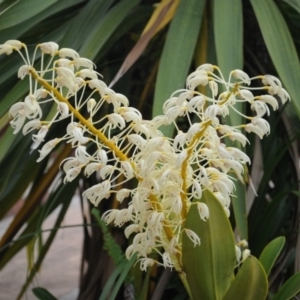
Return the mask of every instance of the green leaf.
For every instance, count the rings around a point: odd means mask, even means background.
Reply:
[[[225,296],[224,296],[223,300],[259,300],[265,300],[268,292],[268,284],[266,275],[262,266],[258,260],[254,257],[248,257],[243,264]]]
[[[119,265],[123,260],[127,261],[127,260],[120,246],[116,241],[109,231],[106,223],[101,219],[99,210],[93,207],[92,211],[92,215],[94,216],[102,231],[104,244],[103,248],[108,251],[108,253],[113,260],[116,265]]]
[[[156,83],[156,84],[152,115],[155,116],[162,114],[162,108],[163,104],[171,95],[175,91],[184,87],[187,75],[189,70],[196,45],[202,19],[205,1],[203,0],[190,0],[189,2],[181,1],[178,7],[170,26],[160,61]],[[162,130],[166,136],[171,136],[173,131],[173,127],[168,125],[168,128],[162,128]]]
[[[55,14],[66,9],[72,10],[74,6],[85,0],[65,0],[63,1],[59,1],[57,2],[38,14],[34,15],[34,17],[30,19],[30,21],[25,20],[25,21],[14,26],[1,30],[1,41],[4,42],[7,40],[11,39],[11,37],[18,38],[24,33],[38,24],[38,23]],[[35,30],[34,28],[33,31]]]
[[[0,156],[0,161],[4,158],[6,154],[15,140],[17,136],[13,134],[13,130],[10,126],[5,132],[1,138]]]
[[[227,1],[219,0],[213,0],[213,16],[214,36],[216,51],[217,63],[223,74],[226,80],[229,76],[230,72],[235,69],[243,69],[243,23],[242,0],[231,0]],[[245,186],[237,178],[235,197],[232,198],[232,202],[236,224],[239,234],[242,239],[247,239],[248,234],[248,230],[245,195],[246,195]],[[238,114],[231,110],[230,114],[226,121],[228,124],[233,126],[242,124],[242,117]],[[235,107],[239,111],[243,111],[243,103],[237,103]]]
[[[285,237],[278,237],[270,242],[264,249],[259,258],[259,260],[263,267],[267,275],[269,275],[272,268],[284,245],[285,241]]]
[[[213,0],[213,19],[215,43],[216,48],[217,60],[218,65],[223,73],[225,79],[228,77],[230,72],[235,69],[243,69],[243,25],[242,0]]]
[[[222,299],[224,295],[230,286],[236,261],[235,244],[233,233],[230,223],[221,204],[209,190],[205,190],[200,201],[195,199],[195,205],[192,205],[188,213],[185,228],[189,229],[195,232],[201,240],[201,245],[195,247],[186,234],[183,234],[182,249],[182,253],[183,267],[186,273],[186,277],[192,294],[194,299]],[[200,219],[196,203],[203,202],[208,206],[210,216],[206,222]]]
[[[300,15],[300,2],[297,0],[282,0],[285,2],[295,9]]]
[[[21,80],[23,81],[18,81],[12,89],[1,99],[0,104],[0,117],[2,117],[10,108],[14,103],[13,101],[17,101],[16,100],[21,98],[25,95],[28,90],[28,81],[26,80]],[[14,69],[14,70],[16,74],[16,69]]]
[[[38,288],[33,288],[32,291],[37,298],[41,300],[57,300],[57,298],[56,298],[47,290],[45,288],[37,287]]]
[[[2,218],[14,203],[20,198],[27,188],[29,184],[37,174],[42,165],[37,165],[35,160],[39,157],[37,152],[30,154],[29,149],[31,142],[28,138],[23,138],[23,141],[16,144],[12,151],[9,152],[4,158],[0,165],[1,172],[0,175],[0,190],[1,188],[0,199],[1,207],[0,214],[0,218]],[[15,159],[8,159],[8,157],[12,157]]]
[[[280,289],[278,293],[276,294],[272,300],[287,300],[292,298],[300,292],[300,273],[297,273],[288,279]]]
[[[92,32],[102,24],[104,18],[109,8],[115,2],[111,0],[90,0],[86,4],[72,20],[69,28],[66,32],[60,46],[63,47],[78,49],[85,43],[87,38],[90,34]]]
[[[217,63],[223,74],[226,80],[229,76],[230,72],[235,69],[243,69],[243,23],[242,0],[230,0],[226,1],[220,0],[213,0],[213,18],[215,45],[216,47]],[[231,110],[229,117],[231,125],[240,125],[242,117]],[[235,106],[237,110],[241,111],[242,103],[237,106]]]
[[[300,90],[299,86],[300,78],[300,65],[298,56],[292,37],[285,21],[282,15],[274,1],[270,0],[260,1],[262,0],[250,0],[260,27],[266,45],[275,67],[284,85],[291,96],[293,105],[299,117],[300,117],[300,103],[299,96]]]
[[[118,265],[114,271],[111,275],[104,288],[99,299],[100,300],[106,300],[109,294],[109,299],[113,300],[115,299],[120,288],[130,269],[132,267],[136,260],[136,255],[133,255],[133,256],[130,260],[122,261],[122,263]],[[112,291],[110,290],[113,289]]]
[[[32,17],[46,9],[57,1],[58,0],[49,0],[45,1],[35,0],[27,0],[25,1],[19,1],[9,9],[1,15],[0,22],[0,30],[13,26],[31,18]]]
[[[248,222],[246,210],[246,187],[244,183],[240,182],[240,180],[239,179],[235,177],[236,180],[235,185],[236,189],[235,190],[234,195],[232,198],[232,205],[234,213],[234,216],[238,233],[241,239],[245,239],[248,240]]]
[[[110,10],[108,12],[100,22],[95,26],[92,29],[89,33],[85,38],[85,42],[80,50],[80,54],[84,57],[86,57],[90,59],[94,59],[97,54],[114,32],[118,26],[126,17],[139,2],[138,0],[123,0],[117,4]]]

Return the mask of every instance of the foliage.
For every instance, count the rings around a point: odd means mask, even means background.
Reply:
[[[298,231],[299,202],[297,193],[300,175],[298,167],[299,157],[298,147],[300,104],[298,97],[300,83],[299,47],[300,7],[297,1],[287,0],[283,1],[201,0],[182,1],[176,0],[163,0],[156,6],[152,6],[158,1],[120,1],[78,0],[48,1],[30,0],[15,2],[7,0],[0,3],[0,30],[1,44],[10,39],[18,39],[27,44],[35,44],[51,40],[59,43],[61,47],[74,48],[83,56],[93,59],[106,82],[113,82],[115,90],[130,97],[131,105],[141,110],[146,118],[160,114],[162,105],[174,90],[184,87],[186,76],[192,68],[206,62],[216,64],[227,74],[234,69],[243,69],[253,75],[260,73],[277,74],[292,97],[292,103],[270,118],[271,134],[266,140],[253,140],[247,150],[252,159],[248,180],[250,188],[237,183],[236,198],[232,198],[233,204],[232,225],[241,238],[249,240],[249,247],[254,255],[264,257],[263,250],[270,241],[279,236],[285,236],[286,242],[281,253],[273,256],[274,271],[265,270],[269,275],[270,295],[278,293],[275,299],[286,299],[279,296],[286,293],[286,286],[296,284],[295,292],[299,288],[296,274],[287,282],[288,278],[300,270]],[[59,163],[73,151],[67,145],[56,150],[54,163],[45,170],[48,160],[36,164],[38,153],[30,153],[30,139],[19,134],[14,136],[9,124],[8,108],[28,93],[26,81],[17,81],[15,72],[20,64],[13,53],[10,57],[0,57],[0,87],[2,94],[0,105],[0,217],[4,218],[6,214],[28,189],[22,208],[15,216],[13,221],[0,241],[0,268],[4,267],[18,251],[40,235],[43,220],[58,206],[63,205],[56,221],[57,228],[61,222],[76,188],[74,184],[58,185],[53,192],[48,193],[52,181],[60,180]],[[44,242],[32,269],[32,278],[42,262],[55,235],[55,229],[51,238]],[[102,251],[99,256],[83,257],[90,268],[105,256]],[[80,178],[80,186],[88,187],[93,185],[97,178]],[[49,134],[49,140],[63,130],[63,124],[57,124]],[[112,202],[102,203],[99,210],[104,211],[118,204],[112,198]],[[140,275],[140,286],[149,286],[150,277]],[[94,245],[90,237],[91,247],[103,248],[103,239]],[[81,298],[87,288],[91,288],[90,283],[81,286]],[[48,107],[44,113],[52,117],[54,108]],[[92,286],[98,299],[101,293],[96,286]],[[239,119],[229,119],[230,124],[237,124]],[[252,191],[252,184],[257,191],[257,198]],[[153,277],[160,272],[154,269]],[[288,261],[289,253],[294,253]],[[27,228],[21,230],[25,223]],[[99,276],[104,276],[105,270]],[[23,293],[29,281],[24,286]]]

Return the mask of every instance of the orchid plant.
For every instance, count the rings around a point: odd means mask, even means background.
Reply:
[[[106,223],[125,228],[124,235],[132,241],[127,248],[126,256],[129,260],[135,255],[142,271],[156,263],[166,268],[174,268],[178,273],[191,299],[199,299],[213,294],[218,299],[229,299],[237,285],[239,275],[254,267],[259,271],[249,274],[263,279],[251,287],[253,293],[262,290],[261,294],[249,294],[254,299],[264,299],[267,292],[266,274],[258,260],[251,256],[246,241],[235,241],[229,221],[231,198],[234,192],[236,179],[244,182],[244,169],[246,164],[250,164],[250,158],[240,149],[250,142],[244,134],[253,132],[261,139],[270,132],[270,125],[263,117],[270,114],[270,109],[278,109],[278,98],[283,104],[291,98],[277,78],[270,75],[251,77],[241,70],[233,70],[226,80],[219,67],[209,64],[201,65],[186,78],[186,88],[174,92],[164,103],[163,114],[146,121],[137,109],[129,106],[127,97],[115,92],[103,82],[92,61],[82,57],[73,49],[61,48],[54,42],[38,44],[30,56],[26,45],[16,40],[9,40],[0,46],[0,54],[10,54],[14,51],[19,53],[24,63],[17,72],[20,79],[29,78],[29,93],[22,102],[14,103],[9,112],[14,133],[32,134],[32,150],[40,148],[38,162],[44,159],[56,147],[63,142],[69,143],[74,149],[74,156],[67,158],[60,163],[64,173],[64,183],[71,182],[82,172],[87,177],[95,173],[100,182],[85,190],[82,196],[96,206],[112,196],[119,202],[127,201],[127,208],[107,210],[102,217]],[[228,250],[220,249],[212,255],[224,263],[216,286],[212,288],[206,280],[203,288],[199,288],[198,268],[201,264],[201,251],[213,241],[207,240],[208,226],[224,228],[224,237],[215,238],[225,238],[224,246]],[[46,135],[50,127],[60,121],[67,121],[65,135],[48,140]],[[238,114],[243,117],[245,123],[235,126],[228,126],[222,121],[230,114]],[[237,109],[236,103],[247,102],[254,114],[247,115]],[[161,130],[162,126],[175,126],[174,138],[164,136]],[[56,109],[55,114],[45,116],[43,106],[51,103]],[[228,146],[226,140],[237,141],[241,147]],[[98,114],[104,107],[109,112],[103,117],[97,118]],[[36,66],[36,58],[40,56],[40,65]],[[189,126],[183,126],[183,118]],[[255,86],[251,85],[253,81],[258,81]],[[226,278],[224,272],[230,272]]]

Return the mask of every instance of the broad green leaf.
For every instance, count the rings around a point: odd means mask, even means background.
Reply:
[[[35,288],[33,288],[32,291],[33,293],[38,299],[43,300],[56,300],[58,299],[54,297],[47,289],[39,287]]]
[[[84,57],[86,57],[90,59],[94,59],[97,54],[114,32],[118,26],[126,17],[138,3],[138,0],[123,0],[115,5],[112,9],[111,8],[103,18],[102,21],[97,24],[98,26],[93,27],[89,34],[85,37],[85,42],[80,49],[80,54]]]
[[[185,228],[192,230],[197,234],[201,241],[201,245],[195,247],[187,235],[183,232],[182,249],[183,270],[185,270],[187,281],[191,291],[194,300],[201,299],[222,299],[231,284],[234,268],[236,262],[235,243],[232,229],[229,221],[221,204],[209,190],[205,190],[200,201],[195,199],[195,205],[192,205],[188,213]],[[206,222],[200,219],[199,213],[197,207],[197,202],[203,202],[209,207],[209,218]]]
[[[223,300],[265,300],[268,292],[268,284],[266,275],[262,266],[258,260],[254,257],[248,257],[243,264],[225,296],[224,296]]]
[[[264,249],[259,258],[259,260],[263,267],[268,277],[273,266],[283,247],[285,242],[285,238],[283,237],[278,237],[270,242]]]
[[[288,279],[280,289],[278,293],[276,294],[272,300],[287,300],[291,299],[300,292],[300,273],[297,273]]]
[[[25,1],[19,1],[9,9],[1,15],[0,22],[0,30],[13,26],[31,18],[32,17],[46,9],[57,1],[58,0],[49,0],[45,1],[35,0],[27,0]]]
[[[291,35],[287,25],[275,2],[271,0],[267,0],[263,1],[259,0],[250,0],[260,27],[264,40],[275,67],[281,79],[292,99],[292,103],[299,118],[300,116],[300,103],[299,96],[300,90],[299,86],[300,78],[300,64],[296,49]]]
[[[163,103],[170,97],[173,92],[184,87],[187,75],[191,64],[199,33],[202,19],[205,2],[204,0],[190,0],[189,2],[181,1],[178,7],[169,29],[163,51],[160,61],[156,83],[156,84],[152,115],[154,116],[161,115]],[[162,128],[162,130],[166,136],[171,136],[173,131],[173,127],[168,125],[168,128]]]

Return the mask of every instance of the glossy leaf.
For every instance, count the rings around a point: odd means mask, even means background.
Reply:
[[[223,300],[259,300],[265,300],[267,295],[268,289],[268,284],[266,275],[262,266],[258,260],[254,257],[248,257],[245,261],[240,269],[237,274]]]
[[[236,261],[235,246],[234,238],[231,226],[222,206],[212,193],[208,190],[204,190],[201,200],[195,200],[195,203],[202,202],[208,206],[209,210],[209,218],[206,222],[200,219],[197,205],[192,205],[188,213],[185,228],[189,229],[195,232],[201,240],[201,246],[194,246],[186,234],[183,234],[182,249],[182,253],[183,267],[186,273],[186,277],[194,300],[201,299],[222,299],[229,287],[233,277],[233,272]]]
[[[285,242],[285,238],[283,237],[278,237],[270,242],[264,249],[259,258],[259,260],[263,267],[267,275],[269,275],[272,268],[281,251],[283,247]]]

